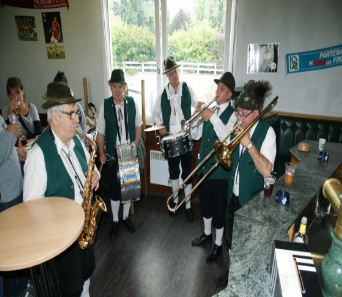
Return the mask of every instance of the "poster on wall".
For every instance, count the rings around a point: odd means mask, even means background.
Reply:
[[[61,23],[60,12],[43,12],[42,15],[43,25],[44,29],[45,41],[48,59],[65,59],[65,53],[63,41],[62,25]]]
[[[54,8],[65,7],[69,8],[69,5],[68,0],[0,0],[0,5],[5,5],[19,7],[26,8],[43,9]]]
[[[260,44],[248,44],[247,63],[247,73],[249,74],[269,72],[277,72],[278,68],[278,51],[279,43],[264,43]]]
[[[18,39],[21,41],[38,41],[38,38],[35,20],[36,19],[32,16],[15,16],[15,19],[17,27],[18,35]]]
[[[334,46],[310,51],[286,54],[285,59],[286,57],[287,73],[289,74],[308,71],[319,70],[332,67],[342,66],[342,44]]]

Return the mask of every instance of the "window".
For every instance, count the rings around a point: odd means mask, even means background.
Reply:
[[[219,77],[223,72],[227,48],[224,41],[231,35],[225,33],[226,13],[227,1],[231,2],[232,0],[132,0],[109,0],[109,14],[112,45],[112,53],[113,68],[122,68],[125,72],[129,93],[139,104],[141,97],[141,80],[144,80],[145,88],[145,108],[147,121],[150,117],[154,101],[167,82],[166,76],[162,74],[162,62],[167,56],[172,55],[180,66],[181,79],[187,82],[194,90],[199,100],[208,101],[214,96],[215,86],[213,79]]]

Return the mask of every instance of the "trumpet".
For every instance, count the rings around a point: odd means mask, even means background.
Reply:
[[[276,96],[260,114],[241,132],[228,143],[226,143],[229,136],[236,132],[238,126],[236,125],[232,128],[222,141],[216,141],[213,148],[207,155],[195,168],[171,196],[167,198],[166,204],[168,209],[171,213],[175,213],[181,206],[189,200],[192,194],[207,177],[220,165],[221,165],[229,169],[232,164],[232,154],[236,147],[239,145],[242,138],[256,123],[260,119],[267,113],[273,109],[277,102],[279,96]],[[215,153],[216,155],[217,161],[201,179],[194,185],[192,189],[183,199],[180,203],[174,207],[170,207],[170,201],[177,195],[180,190],[184,189],[186,183]]]
[[[216,97],[215,97],[212,99],[206,104],[201,107],[200,111],[194,114],[187,120],[183,120],[181,121],[181,125],[183,132],[187,133],[187,135],[190,131],[190,130],[195,128],[199,126],[203,121],[203,120],[200,115],[206,109],[216,100]],[[218,108],[216,107],[215,107],[211,109],[214,111]]]

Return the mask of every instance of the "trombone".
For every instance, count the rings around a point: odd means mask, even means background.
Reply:
[[[212,104],[216,99],[216,97],[212,98],[207,104],[203,105],[199,111],[191,116],[186,122],[186,120],[182,120],[181,123],[182,131],[188,134],[190,131],[190,130],[195,128],[199,126],[203,121],[203,120],[200,116],[202,112]],[[211,109],[214,111],[217,107],[215,107]]]
[[[278,97],[277,95],[250,124],[240,133],[235,137],[227,144],[226,141],[231,134],[235,133],[237,129],[237,125],[232,128],[222,141],[216,141],[213,148],[207,155],[194,169],[173,194],[167,198],[166,204],[168,209],[171,213],[175,213],[181,206],[189,200],[192,194],[207,177],[220,165],[221,165],[227,168],[230,168],[232,164],[232,154],[234,150],[238,145],[243,137],[255,124],[255,123],[267,113],[271,111],[277,103]],[[177,195],[180,190],[184,189],[186,183],[202,166],[205,163],[211,158],[214,153],[216,154],[217,161],[201,179],[197,183],[187,195],[175,207],[171,207],[170,204],[171,199]]]

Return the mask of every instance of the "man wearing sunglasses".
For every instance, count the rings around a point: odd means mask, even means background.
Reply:
[[[46,197],[59,196],[75,200],[78,204],[82,205],[83,199],[82,195],[88,169],[89,154],[83,143],[76,135],[76,130],[79,124],[79,111],[76,103],[82,99],[75,99],[68,85],[54,82],[48,84],[42,107],[47,110],[47,117],[49,125],[30,150],[28,154],[24,168],[24,201]],[[92,247],[82,251],[76,242],[54,260],[58,282],[62,296],[81,296],[82,291],[85,295],[89,290],[90,278],[95,266],[94,252]],[[91,179],[91,187],[96,190],[99,183],[99,174],[96,169]]]
[[[228,191],[227,200],[228,198],[226,229],[226,238],[229,250],[231,248],[234,219],[234,212],[247,203],[258,193],[263,189],[264,183],[264,177],[270,175],[273,169],[276,152],[276,136],[274,130],[264,120],[258,120],[254,125],[242,138],[239,145],[232,153],[232,166],[228,173]],[[236,116],[239,123],[235,135],[229,136],[232,138],[239,134],[251,124],[259,115],[263,108],[265,98],[271,89],[271,86],[268,81],[249,81],[244,88],[244,90],[239,96],[236,102]],[[217,285],[226,287],[228,280],[228,269],[218,280]]]

